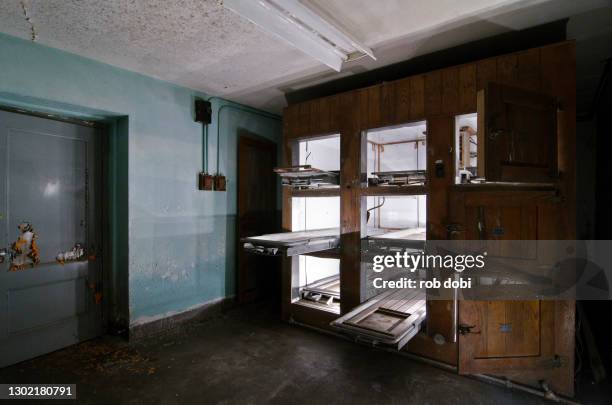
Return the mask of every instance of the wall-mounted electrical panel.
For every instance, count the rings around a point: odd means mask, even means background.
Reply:
[[[212,119],[212,106],[210,101],[202,100],[195,100],[195,121],[202,123],[206,125],[211,123]]]

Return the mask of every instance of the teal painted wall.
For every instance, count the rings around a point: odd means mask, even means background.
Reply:
[[[237,166],[237,130],[244,129],[278,143],[281,135],[281,123],[278,117],[226,107],[220,115],[220,171],[228,177],[228,192],[203,192],[196,189],[197,174],[202,168],[203,132],[201,124],[193,122],[193,102],[195,98],[207,98],[205,94],[34,43],[0,34],[0,104],[26,107],[31,109],[111,122],[111,154],[114,159],[110,174],[115,178],[115,194],[111,194],[116,226],[113,242],[118,281],[125,278],[129,292],[129,323],[134,325],[170,315],[234,294]],[[216,122],[209,129],[209,169],[216,168]],[[221,105],[234,104],[218,99],[213,99],[214,116]]]

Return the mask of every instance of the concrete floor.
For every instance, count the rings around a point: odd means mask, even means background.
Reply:
[[[192,324],[177,331],[130,345],[117,338],[101,338],[0,370],[0,383],[77,383],[77,398],[84,403],[146,403],[259,404],[263,403],[316,404],[527,404],[545,403],[540,398],[473,380],[417,362],[402,356],[365,347],[337,338],[280,322],[265,312],[251,308],[233,310],[209,320]]]

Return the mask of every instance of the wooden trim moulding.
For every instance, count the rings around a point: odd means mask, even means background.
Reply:
[[[381,196],[396,195],[400,196],[404,195],[408,196],[413,195],[425,195],[428,193],[428,189],[426,185],[413,185],[409,186],[383,186],[361,187],[361,196]]]

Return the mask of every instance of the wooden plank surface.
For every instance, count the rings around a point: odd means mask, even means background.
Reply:
[[[341,313],[346,313],[363,302],[365,288],[362,284],[361,259],[360,245],[361,241],[361,229],[365,224],[365,210],[362,210],[362,199],[360,194],[361,182],[365,176],[362,172],[366,170],[366,140],[360,129],[365,125],[362,121],[368,116],[363,115],[363,106],[369,104],[365,101],[374,100],[370,89],[365,89],[357,92],[358,98],[355,98],[355,94],[344,94],[341,103],[342,118],[341,145],[341,164],[340,187],[341,198],[340,217],[341,239],[341,262],[340,266],[341,288]]]
[[[442,70],[442,102],[441,109],[442,113],[451,115],[456,113],[459,109],[459,68],[451,68]]]
[[[516,85],[520,87],[528,89],[532,91],[540,91],[542,81],[540,59],[540,49],[536,48],[522,52],[518,54],[518,68]]]
[[[395,108],[396,122],[401,123],[408,122],[412,117],[410,107],[411,109],[411,103],[410,105],[411,98],[410,79],[402,79],[395,82]]]
[[[458,111],[465,113],[476,112],[476,91],[477,87],[476,76],[476,64],[468,64],[459,68],[459,92]]]
[[[367,94],[368,104],[367,115],[364,116],[367,117],[367,128],[375,128],[379,127],[383,125],[382,108],[383,105],[382,100],[382,86],[378,85],[367,88]]]
[[[427,187],[423,185],[410,185],[408,186],[365,186],[361,188],[361,195],[368,196],[375,196],[398,195],[422,195],[427,193]]]
[[[381,120],[380,125],[393,125],[398,123],[396,119],[396,108],[397,104],[396,95],[396,84],[393,82],[384,82],[381,87],[381,109],[380,107]]]
[[[295,127],[295,132],[297,136],[301,136],[306,135],[310,133],[311,115],[311,108],[312,102],[308,101],[298,105],[298,119],[297,124]]]
[[[441,114],[442,96],[442,78],[441,71],[435,71],[430,73],[425,74],[425,112],[427,116],[435,116]]]
[[[427,130],[428,136],[428,148],[429,152],[427,165],[429,176],[427,205],[428,219],[428,239],[445,239],[447,235],[446,230],[448,212],[448,187],[454,183],[454,155],[451,148],[454,144],[454,117],[448,116],[440,116],[428,119],[428,126]],[[441,177],[436,177],[435,162],[441,160],[444,166],[444,175]]]
[[[288,190],[292,197],[306,197],[310,198],[317,197],[329,197],[340,196],[340,187],[326,187],[306,189],[294,189],[290,187],[282,187]]]
[[[330,124],[331,120],[331,97],[324,97],[319,100],[318,114],[313,117],[314,120],[318,121],[318,132],[322,134],[326,134],[334,132],[334,131]]]
[[[423,75],[418,75],[410,78],[410,111],[411,119],[421,119],[425,118],[425,79]]]
[[[497,58],[497,82],[511,86],[516,86],[518,82],[518,58],[516,54],[507,55],[501,56]]]
[[[497,63],[495,58],[491,58],[476,63],[477,75],[477,91],[486,88],[489,82],[493,82],[497,81]]]
[[[325,121],[324,115],[325,115],[321,108],[322,99],[316,99],[309,102],[310,104],[310,109],[309,134],[325,134],[327,129],[322,126],[322,122]]]

